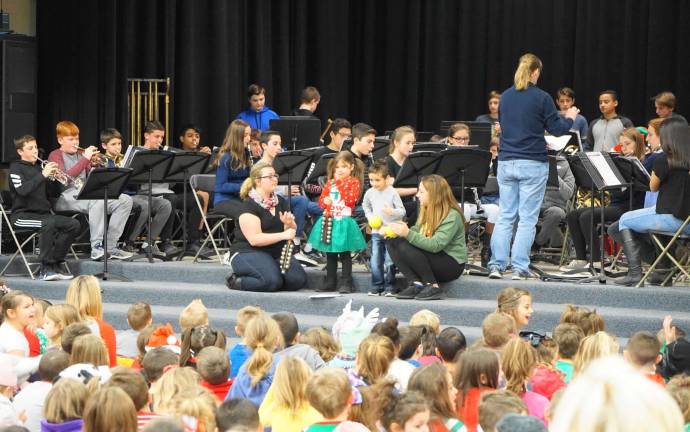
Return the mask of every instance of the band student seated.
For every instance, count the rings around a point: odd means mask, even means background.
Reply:
[[[211,154],[211,149],[207,146],[200,146],[200,137],[201,131],[199,127],[191,123],[183,125],[180,131],[178,139],[179,139],[180,145],[181,150],[186,151],[197,151],[206,153]]]
[[[283,198],[289,197],[290,201],[290,208],[295,220],[297,229],[296,236],[293,242],[299,247],[304,236],[305,232],[305,224],[307,216],[316,218],[322,215],[323,211],[316,202],[311,201],[301,193],[299,184],[292,184],[292,190],[288,193],[287,186],[280,186],[276,189],[276,193]],[[261,134],[260,140],[263,152],[260,161],[268,164],[272,166],[277,155],[283,151],[280,132],[272,131],[266,131]],[[313,265],[318,264],[301,253],[295,257],[301,261],[305,261]]]
[[[476,122],[480,122],[491,123],[493,127],[493,135],[500,135],[499,111],[499,107],[500,103],[501,93],[493,89],[489,94],[487,104],[489,111],[488,113],[477,116],[475,120]]]
[[[152,188],[153,199],[158,202],[162,199],[169,201],[172,211],[160,234],[161,243],[160,250],[167,256],[177,255],[182,251],[171,243],[174,228],[176,224],[175,210],[184,210],[184,193],[175,193],[168,183],[153,183]],[[201,214],[192,193],[188,193],[186,197],[187,201],[186,207],[187,211],[186,219],[188,239],[188,252],[196,253],[200,247],[200,230]],[[146,124],[144,130],[144,148],[150,150],[160,150],[165,134],[165,129],[159,121],[155,120]],[[141,184],[139,196],[148,200],[148,184]],[[152,234],[152,238],[155,247],[155,238]],[[154,216],[156,205],[154,201]]]
[[[480,188],[466,187],[463,194],[461,187],[455,186],[451,188],[456,199],[461,204],[465,220],[468,221],[478,216],[482,216],[486,218],[484,235],[482,236],[481,263],[482,267],[487,267],[491,254],[491,240],[495,224],[498,220],[500,212],[499,204],[495,203],[483,203],[480,198],[482,192]],[[466,146],[470,145],[470,128],[464,123],[456,123],[450,126],[446,140],[449,145],[456,146]]]
[[[557,162],[558,188],[551,188],[547,187],[540,211],[540,215],[542,218],[540,229],[535,238],[533,249],[538,249],[542,247],[546,247],[561,248],[563,240],[559,225],[566,217],[566,209],[568,201],[571,199],[575,189],[575,180],[567,160],[560,158]]]
[[[450,187],[444,177],[436,175],[428,175],[421,180],[417,196],[420,207],[417,223],[411,229],[404,223],[393,223],[383,229],[384,234],[389,228],[395,236],[386,240],[386,246],[394,264],[405,276],[411,285],[395,296],[400,299],[436,300],[441,298],[442,292],[439,283],[452,281],[460,277],[467,261],[467,251],[465,239],[464,218]]]
[[[125,245],[123,249],[129,252],[137,252],[138,248],[134,245],[136,240],[144,231],[149,217],[149,204],[147,195],[137,195],[131,192],[133,204],[132,212],[136,214],[136,218],[131,227],[126,229],[125,236]],[[117,129],[109,128],[102,131],[100,135],[100,139],[101,145],[104,149],[108,167],[118,167],[122,152],[122,137],[120,133]],[[171,203],[163,198],[152,196],[153,213],[151,227],[151,238],[155,239],[158,237],[168,220],[172,210]],[[152,250],[152,254],[157,255],[164,255],[154,243]],[[145,245],[141,252],[147,253],[148,245]]]
[[[60,170],[73,178],[80,178],[84,183],[91,168],[91,159],[99,150],[94,146],[90,146],[80,153],[79,148],[79,129],[75,124],[69,121],[60,121],[56,127],[57,139],[60,147],[50,153],[48,160],[56,163]],[[103,213],[103,200],[76,200],[79,190],[71,181],[61,194],[55,205],[56,211],[73,211],[88,214],[91,249],[91,258],[97,261],[104,256],[103,241],[104,234]],[[122,193],[117,199],[108,200],[107,211],[110,216],[107,235],[108,257],[116,259],[125,259],[130,258],[132,254],[117,248],[117,242],[122,233],[132,208],[132,198]]]
[[[600,221],[601,208],[592,209],[589,203],[579,208],[572,210],[567,216],[567,221],[577,258],[562,270],[569,271],[580,269],[585,269],[587,264],[587,247],[592,255],[592,262],[600,262],[600,239],[598,225]],[[617,221],[626,212],[630,210],[630,196],[629,191],[612,190],[610,194],[610,202],[604,209],[604,221],[609,222]],[[628,128],[621,133],[619,138],[623,156],[632,156],[642,160],[644,156],[644,140],[640,132],[635,128]],[[632,209],[638,209],[643,206],[644,192],[634,192],[633,197]],[[592,231],[594,235],[594,243],[590,244]],[[592,212],[594,212],[594,225],[592,225]]]
[[[293,110],[292,115],[297,116],[306,116],[310,117],[315,118],[314,114],[320,102],[320,94],[316,87],[311,86],[307,86],[302,90],[300,98],[300,105],[298,109]]]
[[[551,97],[536,86],[542,69],[541,59],[529,53],[522,56],[514,76],[514,85],[502,93],[499,111],[502,128],[498,159],[498,180],[500,195],[500,215],[491,240],[492,257],[489,263],[489,277],[499,279],[511,258],[514,280],[531,278],[529,253],[535,236],[535,229],[548,178],[548,160],[544,130],[556,136],[564,135],[571,127],[579,110],[572,106],[566,113],[565,119],[560,116]],[[518,230],[514,233],[515,223]]]
[[[240,195],[244,200],[234,234],[235,239],[230,248],[230,265],[233,271],[226,281],[230,289],[261,292],[272,292],[282,290],[299,290],[307,285],[307,277],[305,271],[295,258],[291,257],[285,273],[281,274],[281,257],[285,243],[294,239],[296,231],[296,226],[293,215],[288,211],[285,199],[275,194],[278,178],[272,166],[262,161],[253,166],[249,176],[242,185]]]
[[[326,154],[334,154],[340,152],[344,141],[351,138],[352,134],[352,126],[348,120],[340,118],[336,118],[333,122],[329,133],[330,141],[328,145],[314,151],[313,156],[313,161],[309,171],[309,176],[322,156]],[[317,201],[321,193],[327,176],[320,177],[318,183],[305,183],[305,191],[310,199]]]
[[[48,191],[55,183],[47,181],[55,174],[58,167],[56,163],[48,162],[43,168],[37,163],[38,151],[36,139],[28,134],[15,140],[15,148],[20,158],[12,162],[10,166],[10,189],[13,195],[12,213],[10,219],[15,228],[32,228],[39,229],[40,264],[39,279],[47,281],[58,280],[67,280],[73,277],[64,264],[66,255],[75,238],[80,231],[80,223],[76,219],[65,216],[51,214],[51,206]]]
[[[385,159],[387,166],[388,176],[388,183],[393,184],[402,166],[409,155],[413,150],[416,141],[415,130],[410,126],[402,126],[395,129],[390,137],[389,155]],[[417,217],[417,203],[415,199],[418,188],[394,188],[404,204],[408,225],[414,225]]]
[[[671,117],[664,120],[659,131],[663,153],[655,159],[650,181],[651,192],[659,192],[656,206],[627,212],[622,215],[617,225],[609,227],[609,234],[622,244],[628,263],[628,275],[616,283],[620,285],[632,286],[637,284],[642,278],[641,260],[652,261],[653,251],[640,237],[653,230],[673,233],[679,229],[690,213],[690,132],[687,121],[679,117]],[[660,264],[657,280],[662,280],[670,267],[668,260]],[[690,225],[684,229],[684,235],[690,235]]]
[[[247,123],[241,120],[234,120],[228,125],[223,143],[211,167],[216,169],[216,173],[214,197],[214,211],[236,220],[243,207],[240,195],[240,190],[244,181],[249,175],[252,162],[248,149],[249,142],[251,137],[251,129]]]
[[[237,115],[236,119],[244,121],[253,129],[257,129],[261,131],[269,129],[270,120],[279,118],[278,114],[271,110],[266,105],[266,101],[265,88],[257,84],[252,84],[248,87],[247,94],[249,107]]]

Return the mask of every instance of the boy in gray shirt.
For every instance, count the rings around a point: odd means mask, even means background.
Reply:
[[[391,259],[386,251],[384,235],[380,227],[387,227],[390,223],[401,221],[406,213],[401,198],[392,186],[388,182],[388,169],[385,161],[380,160],[375,162],[369,169],[368,174],[371,186],[364,195],[362,207],[372,229],[371,244],[371,259],[370,264],[372,275],[372,288],[368,294],[377,295],[394,296],[393,284],[395,279],[395,270]]]

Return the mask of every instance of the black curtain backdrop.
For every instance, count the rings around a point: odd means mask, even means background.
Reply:
[[[662,90],[672,90],[679,99],[678,111],[690,115],[690,58],[686,53],[690,42],[690,2],[671,0],[376,0],[41,0],[38,4],[37,30],[39,54],[38,111],[40,145],[47,149],[55,148],[54,125],[67,118],[81,126],[82,146],[98,143],[98,130],[114,126],[127,135],[127,78],[172,77],[173,129],[191,121],[203,128],[202,145],[220,145],[227,124],[246,106],[246,86],[256,81],[267,88],[267,104],[280,114],[288,114],[297,104],[302,87],[314,84],[323,96],[316,114],[322,119],[340,117],[369,123],[382,132],[406,123],[425,131],[436,131],[441,120],[473,119],[486,110],[486,96],[491,89],[503,90],[510,85],[519,56],[527,51],[539,55],[545,66],[538,86],[553,94],[559,86],[572,86],[577,94],[577,104],[589,121],[598,114],[597,92],[611,87],[620,93],[619,111],[640,125],[656,115],[650,98]]]

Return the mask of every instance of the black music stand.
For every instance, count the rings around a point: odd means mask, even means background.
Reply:
[[[198,151],[190,152],[175,152],[167,173],[166,182],[177,183],[182,183],[183,187],[183,246],[182,251],[178,256],[177,260],[180,261],[186,254],[188,237],[186,220],[187,216],[187,188],[189,184],[189,179],[191,175],[201,174],[205,173],[210,160],[210,154]],[[197,193],[193,190],[192,193]]]
[[[590,224],[594,227],[594,202],[595,192],[599,192],[600,204],[600,271],[596,271],[593,264],[593,255],[592,250],[590,250],[589,265],[589,269],[592,277],[579,280],[578,283],[585,283],[597,281],[601,284],[607,283],[604,259],[604,238],[605,232],[604,197],[606,191],[620,189],[629,188],[632,199],[632,185],[626,181],[612,160],[608,153],[580,152],[571,157],[569,161],[577,186],[591,191],[590,207],[591,211],[591,215]],[[600,154],[603,158],[615,177],[615,181],[611,180],[606,180],[589,158],[596,157]],[[590,248],[593,246],[594,234],[594,229],[590,233]]]
[[[132,169],[132,173],[129,180],[130,183],[148,185],[148,195],[149,213],[147,227],[147,240],[149,247],[147,253],[148,262],[153,263],[153,254],[152,256],[153,242],[151,236],[152,212],[152,186],[153,182],[164,182],[175,153],[163,150],[151,150],[142,148],[137,150],[132,157],[130,165],[127,167]]]
[[[470,143],[479,147],[485,150],[489,150],[493,131],[493,124],[488,122],[466,121],[462,121],[441,121],[440,127],[441,135],[446,135],[451,125],[458,123],[464,123],[470,128]]]
[[[421,180],[424,176],[436,173],[439,162],[439,154],[435,152],[424,151],[422,152],[413,152],[406,158],[393,184],[394,188],[418,188]]]
[[[320,137],[321,131],[321,123],[318,118],[305,116],[284,116],[278,119],[273,119],[269,121],[269,129],[280,133],[283,145],[290,143],[289,150],[296,150],[314,147],[321,145]]]
[[[117,197],[123,192],[132,173],[132,170],[127,168],[95,168],[90,173],[85,184],[80,191],[76,198],[78,200],[103,200],[104,209],[103,222],[103,247],[104,251],[103,262],[103,272],[95,275],[105,281],[111,278],[126,282],[131,282],[131,280],[121,275],[108,273],[108,247],[107,243],[108,229],[108,201],[109,197]]]
[[[450,186],[460,186],[461,190],[461,207],[464,212],[464,193],[465,187],[482,187],[486,184],[490,171],[490,164],[492,156],[490,152],[471,146],[450,146],[438,154],[441,160],[436,174],[446,178]]]
[[[374,147],[370,154],[371,154],[374,160],[384,159],[390,154],[389,150],[390,146],[390,139],[386,138],[377,137],[374,142]]]
[[[311,172],[308,176],[305,182],[307,184],[318,184],[318,180],[319,178],[327,175],[327,168],[328,164],[338,153],[328,153],[322,155],[316,162],[314,167]]]

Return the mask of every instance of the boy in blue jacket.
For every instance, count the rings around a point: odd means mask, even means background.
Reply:
[[[248,87],[247,95],[248,94],[249,107],[237,115],[236,119],[242,120],[248,123],[252,129],[257,129],[261,131],[268,130],[270,120],[279,118],[278,114],[267,107],[266,106],[265,88],[257,84],[253,84]]]

